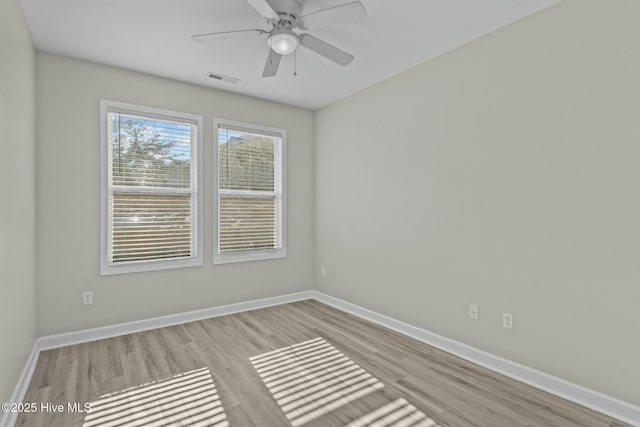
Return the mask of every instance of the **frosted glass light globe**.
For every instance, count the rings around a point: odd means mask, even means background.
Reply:
[[[286,55],[291,53],[297,49],[299,43],[297,35],[293,32],[289,30],[278,30],[269,36],[268,41],[269,46],[277,53],[282,55]]]

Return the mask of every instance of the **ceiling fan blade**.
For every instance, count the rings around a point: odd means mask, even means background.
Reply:
[[[268,19],[274,20],[278,21],[278,15],[268,3],[266,0],[246,0],[253,8],[257,10],[260,15]]]
[[[206,42],[218,37],[218,36],[239,34],[244,33],[256,33],[257,35],[261,35],[266,33],[266,31],[259,29],[249,29],[247,30],[241,30],[218,32],[208,33],[193,35],[191,37],[193,41],[200,42]]]
[[[282,56],[276,52],[269,48],[269,54],[268,54],[266,62],[262,76],[265,77],[272,77],[276,75],[279,67],[280,61]]]
[[[355,1],[347,4],[326,9],[302,16],[301,20],[303,28],[311,29],[324,27],[338,23],[348,21],[354,21],[366,17],[366,10],[360,1]]]
[[[340,65],[345,66],[352,62],[354,56],[334,46],[308,34],[300,34],[299,39],[301,45],[326,58]]]

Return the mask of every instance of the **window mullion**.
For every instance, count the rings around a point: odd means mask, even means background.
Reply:
[[[195,190],[191,188],[160,187],[152,187],[132,186],[112,185],[112,192],[120,194],[194,194]]]
[[[229,196],[247,198],[273,198],[277,196],[276,192],[257,191],[239,190],[226,190],[222,189],[218,191],[220,196]]]

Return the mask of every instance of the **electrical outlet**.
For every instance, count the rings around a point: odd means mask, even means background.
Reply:
[[[320,270],[320,273],[321,277],[326,277],[326,267],[324,266],[322,266]]]
[[[476,304],[469,304],[469,316],[470,318],[475,320],[479,320],[479,306]]]
[[[82,296],[82,301],[83,305],[88,305],[93,304],[93,291],[83,291]]]
[[[503,312],[502,321],[503,327],[507,329],[513,329],[514,324],[513,323],[513,316],[511,313],[507,313]]]

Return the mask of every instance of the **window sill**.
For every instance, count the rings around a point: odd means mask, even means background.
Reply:
[[[143,272],[163,270],[202,266],[204,262],[200,256],[196,258],[150,261],[137,263],[133,262],[119,265],[110,265],[102,264],[100,274],[102,276],[129,273]]]
[[[282,258],[286,258],[286,252],[283,248],[283,250],[273,251],[269,251],[246,253],[231,254],[219,255],[214,255],[213,264],[225,264],[242,262],[257,261],[276,259]]]

